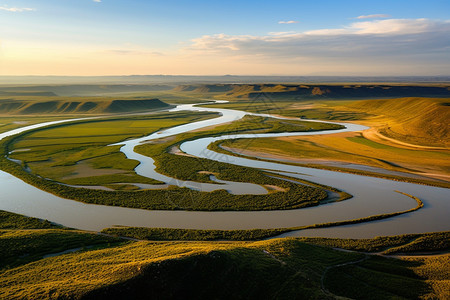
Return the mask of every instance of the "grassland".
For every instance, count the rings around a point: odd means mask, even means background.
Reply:
[[[361,251],[374,251],[396,249],[414,244],[416,252],[433,245],[448,245],[448,232],[359,240],[319,239],[321,238],[282,239],[254,242],[170,242],[131,241],[124,242],[119,239],[76,230],[60,229],[36,229],[46,222],[2,211],[1,228],[0,239],[1,262],[0,267],[0,299],[84,299],[163,298],[168,299],[181,298],[283,298],[332,299],[337,296],[354,297],[361,299],[378,298],[414,299],[444,299],[448,298],[449,255],[392,259],[355,252],[345,252],[334,250],[328,247],[339,247]],[[24,229],[28,226],[35,229]]]
[[[159,243],[141,242],[110,248],[47,258],[2,272],[0,283],[0,291],[3,297],[12,297],[42,299],[70,297],[77,299],[111,299],[152,297],[153,298],[190,298],[194,297],[224,299],[228,298],[283,298],[332,299],[332,293],[342,296],[351,296],[353,281],[346,276],[355,264],[358,271],[363,270],[365,277],[359,277],[359,282],[370,284],[371,288],[359,289],[359,298],[395,296],[405,298],[418,297],[427,295],[436,297],[438,291],[433,290],[430,283],[445,288],[445,277],[436,272],[430,272],[425,276],[419,276],[415,270],[429,269],[428,260],[422,259],[395,261],[371,257],[364,261],[357,263],[365,258],[364,254],[346,253],[302,243],[295,240],[277,240],[273,241],[241,244],[237,243]],[[432,265],[440,265],[447,263],[442,259],[435,259]],[[349,263],[349,268],[332,267]],[[321,287],[322,276],[328,269],[323,280],[325,291]],[[372,284],[382,282],[388,276],[391,280],[382,284]]]
[[[96,114],[125,113],[134,112],[138,112],[154,110],[170,108],[171,106],[157,99],[139,98],[130,98],[120,99],[109,97],[72,97],[68,99],[59,97],[43,96],[16,96],[12,98],[2,98],[0,93],[0,115],[51,115]]]
[[[348,171],[359,174],[376,175],[396,179],[403,177],[406,181],[433,183],[441,185],[448,181],[450,153],[446,145],[450,131],[447,120],[450,116],[450,108],[445,105],[449,99],[407,98],[400,99],[356,101],[325,101],[317,103],[304,103],[284,102],[267,105],[265,111],[290,116],[327,119],[349,120],[371,126],[372,130],[361,133],[344,133],[335,135],[269,138],[245,140],[229,140],[220,143],[221,150],[217,145],[213,149],[217,151],[227,149],[237,153],[271,159],[281,159],[294,163],[315,167]],[[249,103],[232,103],[221,105],[227,107],[245,107]],[[368,170],[362,166],[370,166],[380,169]],[[356,164],[361,166],[354,166],[347,164]],[[248,108],[257,107],[253,105]]]
[[[232,155],[257,157],[264,160],[281,160],[286,163],[358,174],[392,179],[447,187],[448,177],[450,167],[447,162],[450,157],[449,151],[419,150],[400,148],[369,140],[359,133],[345,133],[336,135],[324,136],[282,137],[274,138],[228,140],[219,142],[209,147],[214,151]],[[370,169],[363,166],[369,166],[374,168]]]
[[[37,260],[47,255],[51,255],[63,252],[69,250],[81,250],[96,246],[107,246],[112,243],[118,244],[121,240],[116,238],[108,237],[92,233],[88,233],[75,230],[49,229],[30,230],[0,230],[0,269],[7,269]]]
[[[380,237],[369,239],[348,239],[326,238],[317,238],[311,237],[299,238],[300,241],[312,244],[355,251],[364,252],[379,253],[387,255],[395,254],[416,253],[431,253],[448,252],[450,249],[450,232],[445,232],[418,234],[409,234],[396,236]]]
[[[445,147],[448,142],[447,138],[450,129],[447,121],[450,116],[449,98],[398,98],[390,99],[354,101],[344,100],[293,101],[288,99],[275,101],[263,95],[259,99],[236,101],[223,104],[212,104],[213,107],[219,107],[246,110],[254,112],[263,112],[293,117],[330,120],[356,121],[373,126],[380,132],[385,135],[401,142],[414,144],[418,146]]]
[[[380,123],[385,120],[385,124],[376,126],[376,129],[384,136],[407,143],[420,146],[429,146],[449,148],[450,144],[448,137],[450,134],[450,125],[448,121],[450,118],[450,98],[403,98],[393,100],[359,101],[348,106],[348,108],[357,111],[368,111],[377,116],[369,121]]]
[[[48,221],[24,216],[4,211],[0,211],[0,270],[4,270],[9,269],[35,261],[51,255],[70,250],[76,249],[77,251],[89,248],[111,246],[111,244],[118,245],[124,242],[120,239],[77,230],[73,230],[53,224]]]
[[[21,161],[24,168],[28,168],[35,175],[72,185],[104,185],[116,183],[160,183],[154,180],[137,175],[134,170],[138,162],[126,158],[124,154],[119,151],[120,146],[106,146],[126,139],[146,135],[161,129],[215,116],[215,114],[205,113],[192,114],[174,113],[160,113],[149,116],[132,117],[101,120],[94,120],[54,126],[48,129],[41,129],[22,135],[9,144],[9,151],[14,151],[9,157]]]
[[[311,237],[297,238],[301,242],[328,247],[345,249],[354,251],[367,252],[374,252],[383,254],[412,253],[418,253],[423,252],[428,253],[445,252],[450,250],[450,232],[436,232],[438,233],[414,234],[410,234],[388,237],[378,237],[370,239],[348,239],[326,238],[309,238]],[[161,241],[252,241],[265,239],[276,236],[287,231],[284,229],[264,229],[242,230],[201,230],[185,229],[163,228],[128,227],[115,227],[103,229],[102,233],[114,236],[135,238],[140,240]]]
[[[40,116],[21,116],[20,118],[12,116],[0,116],[0,133],[26,126],[45,122],[58,120],[67,119],[67,116],[44,116],[46,117]]]
[[[27,217],[20,215],[0,210],[0,230],[7,229],[42,229],[57,228],[61,228],[60,226],[53,224],[48,221],[35,218]]]

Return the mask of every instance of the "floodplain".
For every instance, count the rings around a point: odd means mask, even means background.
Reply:
[[[447,85],[435,85],[337,84],[329,85],[239,85],[209,85],[140,87],[146,91],[135,92],[129,87],[116,86],[98,96],[98,87],[86,88],[86,96],[57,96],[58,90],[73,93],[69,87],[41,86],[35,91],[6,88],[0,99],[0,132],[4,133],[25,126],[50,121],[75,120],[26,131],[1,139],[0,169],[18,178],[24,188],[32,185],[61,203],[73,199],[96,207],[119,206],[123,209],[139,209],[166,216],[157,225],[145,227],[116,223],[91,231],[83,230],[82,217],[69,228],[56,224],[53,213],[35,219],[7,212],[0,212],[1,265],[0,295],[4,298],[34,298],[119,299],[132,288],[132,297],[138,298],[151,292],[154,297],[192,296],[200,289],[205,297],[260,297],[289,298],[300,293],[307,298],[332,299],[338,297],[361,298],[444,299],[448,297],[448,274],[449,266],[448,221],[444,220],[446,200],[441,197],[449,189],[450,153],[448,141],[450,110]],[[320,228],[345,228],[344,236],[351,237],[352,226],[373,226],[368,231],[374,237],[380,221],[404,231],[400,234],[365,239],[298,237]],[[143,139],[132,151],[154,160],[154,171],[171,180],[160,180],[142,175],[138,170],[143,161],[129,159],[119,143]],[[286,225],[272,226],[288,215],[308,210],[316,211],[321,221],[295,224],[295,217],[284,219]],[[204,214],[203,223],[212,227],[174,226],[177,215],[197,213],[180,221]],[[245,220],[245,214],[267,214],[266,222],[249,216],[246,227],[236,228],[221,222],[233,215]],[[231,182],[260,186],[264,194],[245,192],[239,195],[223,187]],[[198,129],[146,140],[150,136],[197,123],[206,125]],[[361,204],[375,190],[383,204],[375,211]],[[186,146],[206,138],[216,138],[216,142],[199,146],[206,154],[198,156]],[[418,228],[417,220],[433,219],[441,230],[429,233]],[[242,112],[236,120],[220,123],[221,108]],[[345,211],[354,208],[354,215],[331,216],[328,212],[340,207]],[[199,103],[194,110],[176,110],[177,105]],[[362,125],[358,131],[344,131],[350,123]],[[216,185],[219,190],[203,191],[202,184]],[[171,296],[161,287],[163,282],[170,284]],[[0,198],[0,210],[8,207],[6,199]],[[233,286],[232,290],[219,287],[224,282]],[[180,274],[187,270],[191,274],[188,280]],[[348,287],[356,285],[368,286],[357,290]],[[283,237],[292,232],[297,237]],[[208,278],[208,288],[201,290]],[[253,281],[243,280],[252,274]],[[178,182],[194,182],[183,186]]]

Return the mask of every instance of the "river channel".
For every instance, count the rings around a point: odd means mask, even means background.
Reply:
[[[331,171],[288,165],[280,163],[256,160],[217,153],[206,148],[212,142],[225,139],[330,134],[346,131],[360,131],[368,128],[357,124],[343,123],[346,129],[315,132],[296,132],[257,134],[225,135],[219,137],[201,138],[180,144],[180,149],[187,154],[212,160],[267,170],[274,173],[280,173],[336,187],[353,195],[352,199],[341,202],[325,204],[319,206],[293,210],[238,212],[154,211],[88,204],[61,198],[38,189],[5,172],[0,171],[0,209],[25,215],[44,219],[70,227],[88,230],[98,230],[116,225],[202,229],[242,229],[291,227],[321,223],[340,221],[405,210],[416,206],[416,201],[395,191],[407,193],[420,198],[424,204],[423,208],[414,212],[388,219],[366,223],[337,227],[290,232],[282,236],[321,236],[359,238],[366,238],[376,236],[449,230],[448,214],[450,210],[449,189],[441,188]],[[148,136],[119,143],[124,146],[120,149],[131,159],[137,159],[142,163],[134,170],[139,174],[173,185],[183,186],[202,191],[211,191],[217,189],[225,189],[234,194],[265,194],[267,190],[257,184],[219,181],[215,185],[188,181],[179,181],[156,172],[152,159],[134,152],[134,147],[145,141],[166,137],[215,125],[227,123],[240,119],[249,113],[236,110],[221,109],[191,105],[180,105],[170,111],[207,111],[220,113],[219,117],[178,126],[154,133]],[[0,134],[0,139],[15,134],[40,127],[74,120],[65,120],[31,125]]]

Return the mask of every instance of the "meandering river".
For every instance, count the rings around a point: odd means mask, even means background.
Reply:
[[[326,134],[348,131],[357,131],[367,129],[360,125],[345,123],[346,129],[328,131],[312,132],[228,135],[211,138],[202,138],[181,144],[180,149],[187,154],[217,161],[263,169],[276,173],[285,173],[293,177],[301,178],[336,187],[355,196],[349,200],[302,209],[279,211],[237,212],[153,211],[88,204],[61,198],[38,189],[5,172],[0,171],[0,209],[30,216],[46,219],[66,226],[88,230],[98,230],[116,225],[204,229],[242,229],[290,227],[340,221],[405,210],[416,206],[415,201],[394,191],[399,191],[419,197],[424,203],[424,207],[417,211],[385,220],[338,227],[291,232],[283,236],[305,236],[364,237],[449,230],[448,214],[450,210],[449,189],[413,184],[351,174],[287,165],[281,163],[260,161],[217,153],[206,148],[211,142],[232,138],[250,138]],[[180,111],[184,110],[217,112],[222,115],[216,118],[173,127],[144,137],[123,142],[121,150],[131,159],[138,159],[141,163],[136,169],[136,173],[171,184],[206,191],[218,189],[226,189],[235,194],[245,193],[256,194],[266,193],[265,188],[254,184],[222,181],[215,184],[208,184],[189,181],[178,181],[156,172],[152,159],[134,152],[134,147],[144,141],[166,137],[206,127],[235,121],[250,113],[234,110],[220,109],[190,105],[180,105],[170,111]],[[0,134],[1,138],[43,126],[66,122],[74,120],[64,120],[33,125],[24,127]]]

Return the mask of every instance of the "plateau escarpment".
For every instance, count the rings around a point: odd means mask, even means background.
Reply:
[[[79,113],[86,114],[125,113],[159,109],[170,108],[169,104],[163,102],[158,99],[131,99],[127,100],[93,99],[77,99],[63,100],[46,100],[42,101],[30,100],[22,100],[6,99],[0,100],[0,114],[17,115],[53,114],[75,114]]]
[[[203,93],[218,93],[222,97],[233,99],[253,99],[260,96],[262,92],[267,96],[277,100],[300,100],[323,99],[367,99],[405,97],[450,97],[450,88],[446,85],[433,85],[427,86],[423,85],[398,85],[376,84],[366,84],[362,85],[358,84],[280,84],[191,84],[189,85],[180,85],[173,90],[180,92]]]

